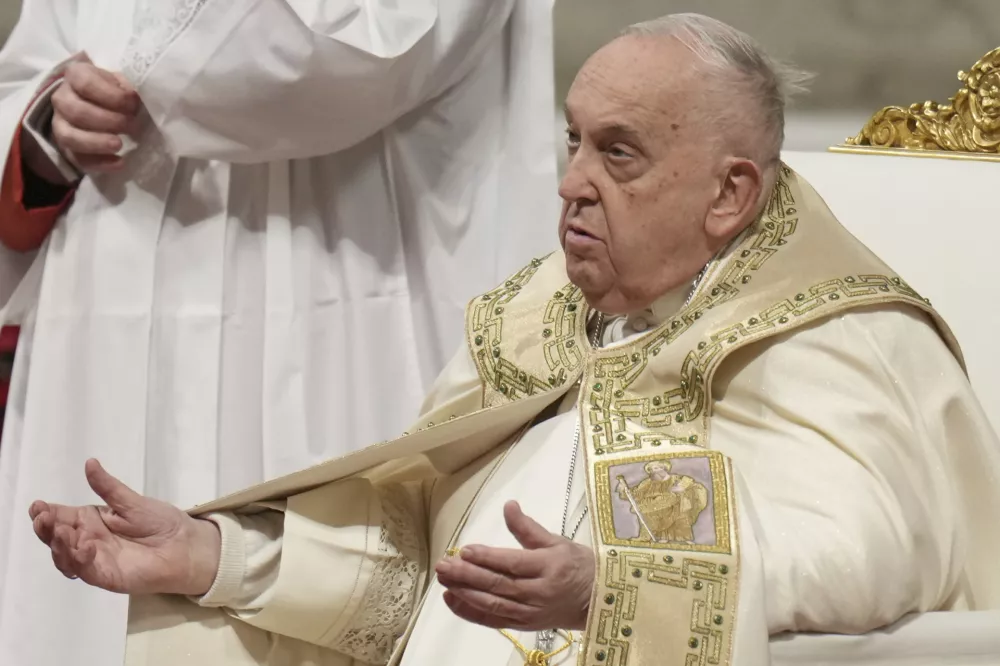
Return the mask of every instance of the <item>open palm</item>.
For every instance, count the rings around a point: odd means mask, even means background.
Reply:
[[[35,533],[50,548],[54,564],[64,575],[110,591],[131,594],[161,593],[202,594],[210,587],[218,559],[218,534],[213,524],[194,519],[171,505],[139,495],[104,470],[96,460],[87,461],[85,470],[88,484],[108,505],[75,507],[36,502],[29,509]]]

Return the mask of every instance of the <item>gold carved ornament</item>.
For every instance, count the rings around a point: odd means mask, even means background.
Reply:
[[[931,101],[913,104],[907,108],[892,106],[881,109],[865,125],[859,134],[846,140],[844,145],[832,150],[866,152],[881,149],[895,151],[923,151],[908,153],[918,155],[932,152],[949,152],[951,157],[963,157],[975,159],[1000,159],[1000,47],[984,55],[968,72],[960,71],[957,76],[964,86],[945,105]]]

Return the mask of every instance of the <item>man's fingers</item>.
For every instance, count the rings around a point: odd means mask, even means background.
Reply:
[[[53,537],[55,522],[53,514],[49,512],[43,512],[35,516],[32,521],[33,529],[36,535],[41,541],[47,545],[51,545]]]
[[[89,459],[85,465],[86,477],[90,486],[97,495],[101,497],[110,508],[119,513],[126,511],[137,505],[142,498],[136,493],[106,471],[96,459]]]
[[[50,545],[53,562],[59,571],[65,576],[72,578],[78,576],[76,563],[72,555],[73,544],[75,543],[75,531],[69,527],[64,525],[60,525],[55,528],[53,537]]]
[[[459,557],[439,563],[436,569],[440,583],[449,588],[459,587],[479,590],[521,602],[531,604],[543,601],[537,580],[532,578],[512,578],[492,570],[483,568]]]
[[[65,81],[79,97],[104,109],[121,113],[131,116],[137,113],[139,106],[139,97],[131,87],[126,88],[110,73],[99,69],[91,64],[79,62],[70,65],[66,70]]]
[[[122,139],[115,134],[90,132],[73,127],[68,121],[57,114],[52,120],[52,134],[56,143],[62,150],[81,155],[95,155],[114,156],[122,147]]]
[[[504,507],[504,516],[508,529],[525,549],[531,550],[555,546],[562,538],[553,534],[522,512],[519,504],[515,501],[508,501]]]
[[[32,503],[29,507],[29,517],[33,520],[37,518],[41,513],[49,511],[49,506],[45,501],[37,500]]]
[[[471,604],[459,594],[457,590],[449,590],[444,593],[445,603],[454,614],[466,621],[493,629],[520,629],[524,628],[518,621],[513,618],[504,617],[493,614]]]
[[[119,134],[129,132],[132,116],[115,111],[108,110],[81,98],[69,86],[62,86],[52,97],[53,108],[57,114],[67,121],[72,126],[78,129],[91,132]]]
[[[544,560],[536,554],[526,550],[498,548],[479,545],[462,547],[459,557],[466,562],[496,572],[509,575],[518,578],[534,578],[540,576],[544,570]]]
[[[137,95],[135,88],[131,82],[123,74],[116,72],[103,72],[111,77],[116,84],[126,92]]]

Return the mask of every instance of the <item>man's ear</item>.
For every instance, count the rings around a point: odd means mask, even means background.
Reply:
[[[720,246],[728,242],[752,223],[764,184],[764,174],[756,163],[748,159],[734,157],[729,159],[718,196],[709,210],[705,225],[706,235],[716,244]]]

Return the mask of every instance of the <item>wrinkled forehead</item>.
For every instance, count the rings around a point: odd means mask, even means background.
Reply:
[[[596,126],[622,124],[642,130],[652,131],[683,119],[690,114],[696,79],[694,55],[681,42],[665,37],[624,37],[611,42],[588,59],[575,78],[566,99],[567,118],[576,123]]]

